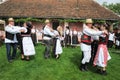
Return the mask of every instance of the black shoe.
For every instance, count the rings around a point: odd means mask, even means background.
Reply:
[[[102,71],[102,75],[107,75],[106,69],[105,71]]]
[[[21,60],[25,60],[25,58],[21,58]]]
[[[16,57],[12,57],[13,61],[15,58]]]
[[[45,60],[46,59],[50,58],[50,56],[45,56]]]
[[[85,64],[81,64],[80,70],[83,72],[87,70],[84,69],[85,65]]]
[[[56,55],[56,59],[59,59],[60,57],[60,55]]]
[[[84,68],[79,69],[83,72],[86,71]]]
[[[30,61],[30,58],[26,58],[26,61]]]
[[[30,61],[30,59],[26,59],[26,61]]]
[[[102,73],[101,69],[97,69],[96,72],[97,73]]]
[[[12,60],[8,60],[9,63],[12,63],[14,61]]]
[[[87,67],[88,63],[85,63],[84,68],[87,72],[88,70],[88,65]]]
[[[45,57],[45,59],[49,59],[51,57]]]

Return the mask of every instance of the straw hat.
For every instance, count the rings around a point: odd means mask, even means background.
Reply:
[[[51,20],[47,19],[45,20],[45,24],[50,23],[50,21]]]
[[[13,22],[15,20],[13,18],[9,18],[8,20],[9,22]]]
[[[86,19],[86,23],[93,23],[92,19]]]

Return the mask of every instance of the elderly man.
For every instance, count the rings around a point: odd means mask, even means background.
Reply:
[[[46,59],[50,57],[51,46],[53,42],[53,39],[51,39],[57,35],[54,34],[54,30],[51,28],[51,24],[49,20],[47,19],[45,22],[46,25],[45,26],[43,30],[44,35],[43,38],[44,42],[46,46],[44,56]]]
[[[102,34],[107,33],[106,31],[96,31],[93,29],[92,28],[92,23],[93,23],[92,19],[86,19],[86,23],[84,27],[83,28],[83,35],[81,37],[81,49],[83,54],[83,58],[81,62],[81,65],[80,70],[83,71],[87,71],[88,70],[87,65],[89,63],[91,56],[91,44],[92,40],[91,42],[91,36],[98,36]]]
[[[25,30],[19,27],[15,26],[14,25],[14,19],[13,18],[9,18],[8,21],[9,24],[5,27],[6,36],[5,39],[6,48],[7,52],[6,50],[7,54],[7,56],[8,62],[12,62],[13,58],[14,60],[16,56],[17,45],[18,41],[17,40],[16,34],[21,32],[25,32]],[[11,52],[11,46],[13,49],[12,55]]]

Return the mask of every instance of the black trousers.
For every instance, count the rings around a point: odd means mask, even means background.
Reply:
[[[20,50],[20,54],[24,54],[23,51],[23,46],[22,42],[23,36],[22,38],[21,34],[17,34],[18,46],[18,47]]]
[[[37,41],[36,36],[36,34],[31,34],[31,36],[34,46],[35,46]]]
[[[92,65],[93,63],[94,59],[97,52],[98,46],[98,41],[96,40],[92,42],[91,47],[91,60],[90,61]]]
[[[65,47],[68,43],[69,46],[71,43],[71,36],[66,34],[65,39]]]
[[[113,41],[109,40],[108,41],[108,46],[107,44],[108,48],[112,48],[113,44]]]
[[[22,42],[23,38],[20,34],[18,41],[18,45],[20,50],[20,54],[24,54],[23,50],[23,46]]]
[[[53,43],[53,39],[49,39],[51,40],[44,40],[44,42],[46,47],[45,48],[44,57],[46,58],[50,57],[51,47]]]
[[[72,44],[78,44],[78,36],[77,35],[73,35],[72,38]]]
[[[17,47],[17,43],[6,43],[6,49],[7,57],[8,61],[14,59],[16,57]],[[11,55],[11,52],[11,46],[13,50]]]
[[[57,56],[55,55],[56,49],[57,38],[54,38],[53,41],[53,56]]]

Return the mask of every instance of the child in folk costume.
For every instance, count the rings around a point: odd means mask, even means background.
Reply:
[[[93,65],[94,63],[95,67],[96,65],[100,67],[102,69],[98,69],[98,71],[102,74],[106,74],[106,71],[107,61],[111,59],[111,58],[108,51],[107,46],[108,38],[108,34],[104,34],[100,36],[99,39],[99,43],[97,52],[95,57]],[[100,29],[103,31],[106,30],[106,25],[102,25]]]
[[[60,26],[58,26],[57,31],[54,31],[55,35],[59,35],[54,39],[54,46],[53,50],[56,57],[57,60],[60,56],[60,53],[61,55],[63,51],[62,48],[61,44],[62,34],[62,27]]]
[[[26,56],[26,60],[29,61],[30,60],[29,56],[34,55],[35,55],[35,51],[33,43],[31,38],[31,34],[32,24],[29,22],[28,22],[23,25],[26,25],[27,32],[25,33],[23,33],[21,34],[22,38],[22,42],[23,52],[22,56],[23,60],[25,55]]]

